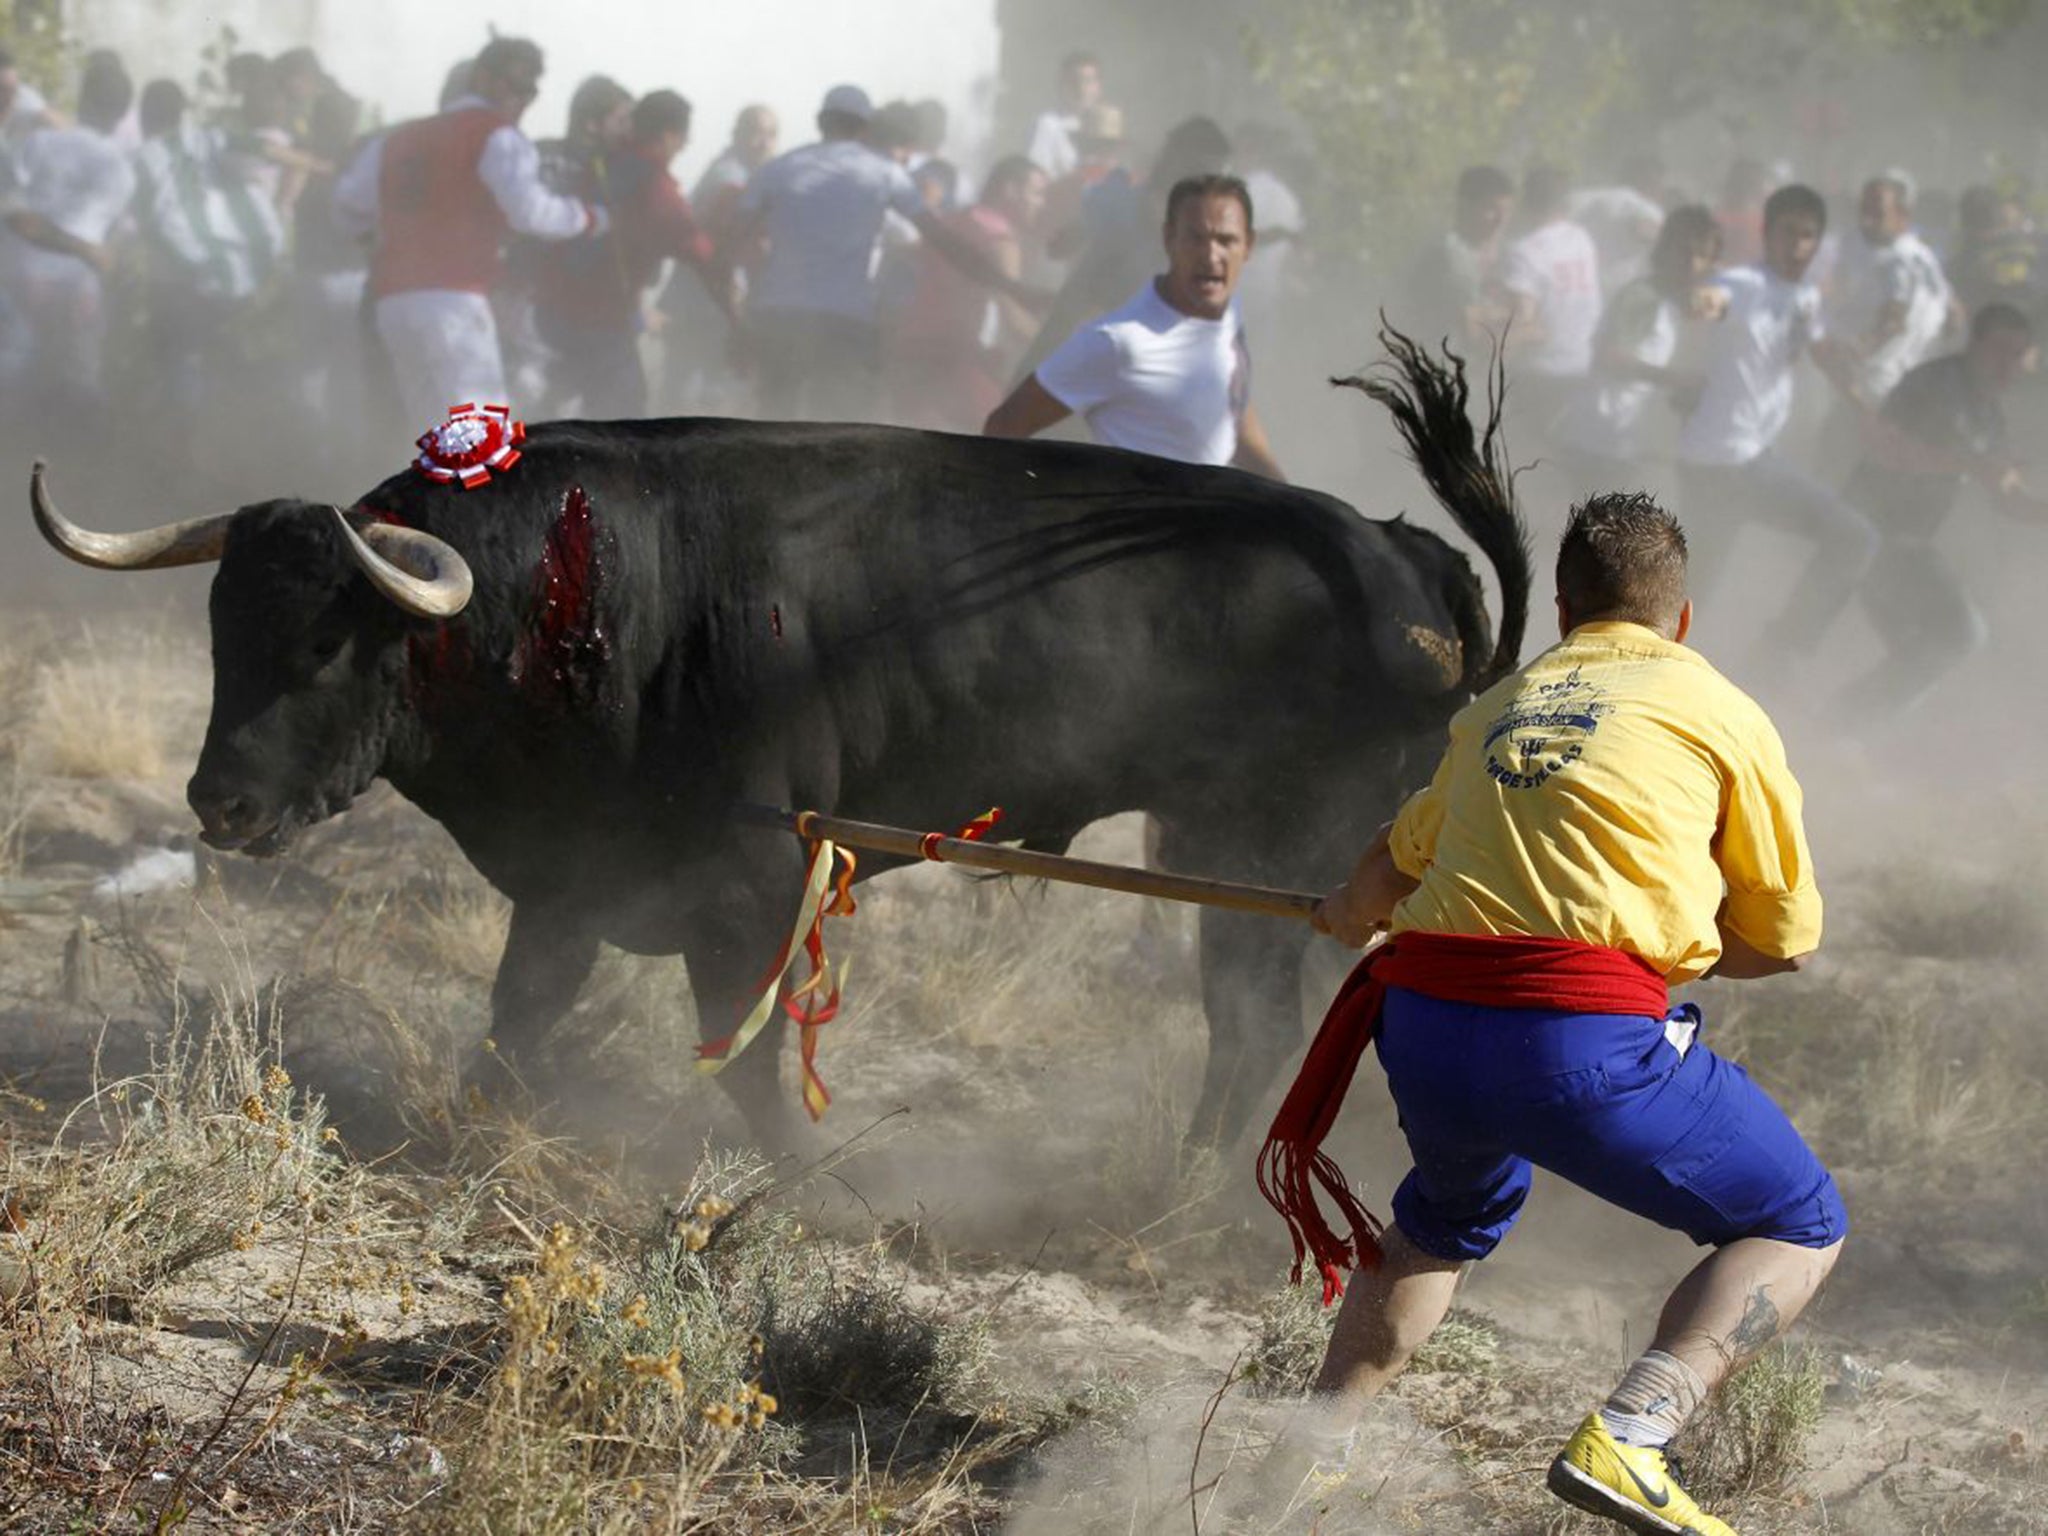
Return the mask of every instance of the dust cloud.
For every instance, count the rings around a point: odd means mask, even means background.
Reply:
[[[2048,147],[2034,86],[2048,62],[2048,9],[2018,1],[1689,7],[1440,0],[1333,6],[1297,0],[889,0],[678,7],[612,0],[577,11],[534,5],[214,7],[243,30],[231,44],[172,6],[67,6],[70,49],[27,27],[11,44],[19,77],[69,120],[91,48],[121,54],[134,87],[174,79],[236,197],[289,187],[265,271],[240,288],[182,275],[141,201],[104,226],[105,278],[36,287],[14,233],[0,277],[0,470],[18,489],[0,545],[0,1016],[11,1024],[10,1093],[83,1096],[94,1043],[145,1058],[159,1001],[185,1007],[234,973],[297,987],[292,1040],[347,1136],[378,1152],[425,1144],[464,1110],[455,1067],[484,1031],[506,909],[439,830],[381,789],[273,866],[194,853],[183,789],[205,727],[207,569],[117,576],[69,565],[35,535],[25,503],[31,461],[80,523],[122,531],[291,496],[346,506],[410,460],[419,431],[377,358],[364,252],[318,221],[366,136],[431,110],[448,71],[496,33],[537,39],[548,64],[524,131],[554,140],[586,75],[684,94],[696,112],[674,168],[707,219],[716,189],[698,182],[750,103],[775,108],[783,151],[804,143],[830,86],[944,108],[944,134],[914,155],[953,167],[960,206],[1052,116],[1083,122],[1061,79],[1077,49],[1099,74],[1100,177],[1151,239],[1145,178],[1176,123],[1212,117],[1251,187],[1261,233],[1242,292],[1252,399],[1289,479],[1459,540],[1372,407],[1327,382],[1374,360],[1380,319],[1482,359],[1506,335],[1507,425],[1538,568],[1529,655],[1548,642],[1549,562],[1569,505],[1593,491],[1646,488],[1672,504],[1717,562],[1697,591],[1697,647],[1774,716],[1802,784],[1831,936],[1805,975],[1763,986],[1702,985],[1709,1035],[1785,1101],[1847,1189],[1858,1236],[1800,1339],[1825,1381],[1825,1469],[1740,1507],[1765,1529],[1886,1531],[2017,1508],[2040,1486],[2048,1307],[2039,1276],[2048,1210],[2032,1161],[2048,1129],[2048,1046],[2037,1021],[2048,943],[2038,585],[2048,560],[2048,387],[2029,371],[1998,393],[2013,478],[1978,473],[1919,527],[1860,500],[1870,444],[1810,354],[1797,362],[1775,455],[1838,511],[1820,525],[1737,503],[1681,471],[1689,409],[1727,341],[1726,322],[1678,309],[1669,357],[1628,432],[1596,456],[1568,423],[1599,382],[1537,369],[1544,317],[1515,311],[1505,266],[1533,168],[1556,166],[1605,268],[1581,274],[1606,347],[1666,210],[1706,206],[1730,266],[1756,260],[1762,193],[1810,184],[1829,209],[1814,267],[1830,334],[1875,351],[1856,286],[1873,253],[1858,216],[1868,181],[1906,187],[1921,281],[1952,297],[1913,363],[1963,349],[1970,313],[1996,303],[2048,319]],[[880,1126],[802,1200],[820,1232],[900,1258],[926,1304],[985,1323],[1007,1364],[1042,1393],[1112,1380],[1139,1400],[1114,1430],[1065,1429],[1001,1474],[1005,1528],[1021,1533],[1189,1529],[1226,1530],[1539,1530],[1541,1463],[1634,1348],[1692,1248],[1544,1180],[1518,1234],[1460,1293],[1501,1330],[1503,1363],[1482,1378],[1435,1372],[1376,1410],[1342,1476],[1287,1512],[1234,1505],[1290,1407],[1219,1387],[1285,1270],[1284,1236],[1251,1187],[1248,1149],[1192,1150],[1184,1140],[1207,1039],[1186,912],[919,870],[881,880],[827,937],[849,968],[846,1010],[823,1045],[836,1107],[789,1167]],[[704,1140],[739,1141],[745,1128],[690,1064],[696,1034],[681,964],[608,953],[562,1030],[564,1132],[638,1197],[665,1194]],[[754,377],[686,262],[660,260],[630,304],[650,415],[755,414]],[[509,380],[531,420],[586,404],[530,313],[546,254],[523,243],[497,296]],[[1407,1166],[1393,1112],[1367,1069],[1332,1147],[1380,1211]],[[1079,183],[1019,243],[1023,280],[1050,292],[1084,266],[1047,239],[1088,225]],[[1503,228],[1453,242],[1457,176],[1471,165],[1501,170]],[[304,100],[226,79],[232,54],[269,67],[312,47],[321,76]],[[1321,944],[1302,991],[1305,1024],[1329,997],[1349,958]],[[1075,852],[1135,861],[1141,829],[1127,820],[1088,831]],[[1885,552],[1823,616],[1815,593],[1880,544]],[[909,422],[884,361],[866,420]],[[878,265],[916,304],[916,255],[885,248]],[[1006,393],[1025,354],[1020,337],[983,382]],[[0,123],[25,166],[41,124]],[[142,132],[128,110],[107,131],[126,158]],[[939,425],[974,432],[992,399]],[[321,140],[319,102],[348,106]],[[1813,1524],[1832,1498],[1853,1523]]]

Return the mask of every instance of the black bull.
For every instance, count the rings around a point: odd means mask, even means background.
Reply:
[[[211,599],[214,709],[188,797],[213,845],[266,854],[382,777],[443,825],[514,909],[492,996],[495,1041],[513,1059],[530,1052],[573,1002],[603,943],[684,958],[707,1038],[734,1025],[797,909],[802,853],[793,838],[735,824],[736,802],[800,805],[881,822],[946,828],[1000,803],[1005,835],[1057,851],[1090,822],[1135,809],[1157,818],[1167,868],[1316,889],[1336,880],[1402,790],[1426,774],[1453,708],[1514,664],[1526,622],[1530,558],[1493,428],[1474,434],[1461,364],[1433,360],[1392,335],[1393,369],[1362,386],[1391,410],[1436,497],[1496,567],[1504,597],[1497,637],[1469,562],[1433,533],[1246,475],[1072,444],[994,441],[883,428],[722,421],[562,422],[534,427],[521,464],[467,492],[402,471],[348,510],[280,500],[142,536],[92,535],[64,521],[36,483],[38,521],[72,557],[122,569],[219,558]],[[1298,1042],[1305,927],[1205,909],[1199,963],[1211,1044],[1193,1132],[1234,1140]],[[764,1137],[787,1134],[771,1036],[720,1078]]]

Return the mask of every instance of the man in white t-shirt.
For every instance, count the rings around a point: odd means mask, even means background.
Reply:
[[[1774,450],[1793,412],[1796,366],[1807,355],[1845,395],[1851,390],[1849,355],[1826,335],[1819,291],[1804,279],[1825,231],[1826,203],[1813,189],[1795,183],[1773,191],[1763,210],[1764,261],[1724,272],[1718,282],[1726,297],[1725,314],[1705,365],[1706,381],[1700,399],[1681,430],[1678,455],[1696,590],[1705,595],[1724,567],[1741,522],[1754,519],[1771,523],[1813,544],[1814,552],[1785,611],[1761,632],[1760,649],[1788,666],[1811,654],[1857,589],[1877,552],[1879,538],[1869,519],[1824,482]]]
[[[1851,241],[1844,257],[1840,295],[1831,317],[1832,328],[1853,356],[1852,386],[1859,403],[1872,410],[1881,405],[1903,375],[1928,358],[1949,324],[1954,299],[1938,258],[1913,227],[1913,185],[1906,173],[1890,169],[1866,183],[1859,204],[1860,241]]]
[[[1276,479],[1284,479],[1250,401],[1250,361],[1234,293],[1256,240],[1251,199],[1241,179],[1213,174],[1180,181],[1169,194],[1164,230],[1168,270],[1150,281],[1123,306],[1080,327],[1036,368],[989,417],[983,429],[990,436],[1027,438],[1079,413],[1100,443],[1184,462],[1236,466]]]
[[[878,420],[881,406],[876,249],[886,216],[893,212],[908,221],[935,252],[986,285],[1021,296],[1025,290],[930,212],[916,183],[901,162],[863,142],[875,113],[866,91],[843,84],[828,92],[817,118],[821,141],[788,152],[755,170],[744,193],[734,248],[743,252],[765,241],[766,251],[754,269],[747,300],[747,337],[761,412],[772,419]]]
[[[132,83],[118,62],[107,54],[89,63],[81,79],[76,126],[38,131],[26,142],[20,160],[21,186],[4,218],[10,236],[6,250],[8,298],[25,324],[26,347],[10,345],[9,382],[27,378],[29,399],[37,406],[89,419],[101,406],[101,366],[107,323],[102,281],[115,267],[111,238],[134,193],[135,175],[128,156],[114,138],[134,99]]]
[[[1058,107],[1041,114],[1035,122],[1027,154],[1056,183],[1073,173],[1080,160],[1076,139],[1084,115],[1103,100],[1103,84],[1099,61],[1093,54],[1078,51],[1068,54],[1061,64]]]
[[[1529,229],[1504,251],[1498,282],[1514,308],[1506,339],[1511,392],[1520,385],[1523,422],[1543,433],[1589,369],[1602,305],[1598,254],[1591,235],[1567,215],[1569,181],[1561,168],[1539,163],[1525,175],[1521,208]]]

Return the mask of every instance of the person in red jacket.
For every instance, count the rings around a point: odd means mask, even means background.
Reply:
[[[512,233],[559,241],[603,233],[605,214],[579,198],[552,193],[541,180],[539,153],[517,124],[537,93],[544,63],[540,49],[527,39],[493,38],[472,63],[466,90],[437,115],[401,125],[365,148],[348,167],[334,191],[336,217],[348,229],[375,237],[369,282],[376,326],[410,416],[427,426],[439,421],[452,404],[506,402],[504,358],[489,296],[501,278],[503,241]]]
[[[536,298],[536,321],[542,341],[553,351],[551,405],[559,410],[572,404],[583,416],[606,419],[643,416],[648,409],[648,385],[638,342],[645,327],[642,302],[668,259],[693,267],[719,307],[730,313],[729,278],[716,260],[713,242],[699,224],[669,167],[687,144],[692,114],[689,101],[671,90],[657,90],[634,104],[623,149],[605,163],[605,197],[613,228],[575,263],[556,263]]]

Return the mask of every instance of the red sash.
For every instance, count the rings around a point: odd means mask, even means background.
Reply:
[[[1325,1305],[1343,1293],[1340,1271],[1378,1265],[1381,1224],[1358,1201],[1335,1162],[1321,1150],[1366,1048],[1376,1030],[1387,986],[1405,988],[1439,1000],[1489,1007],[1662,1017],[1670,1010],[1664,977],[1642,958],[1599,946],[1552,938],[1404,932],[1365,957],[1341,986],[1269,1131],[1256,1168],[1260,1190],[1287,1222],[1294,1247],[1293,1279],[1300,1280],[1304,1258],[1311,1254],[1323,1277]],[[1317,1205],[1316,1184],[1328,1194],[1351,1229],[1351,1239],[1338,1238]]]

